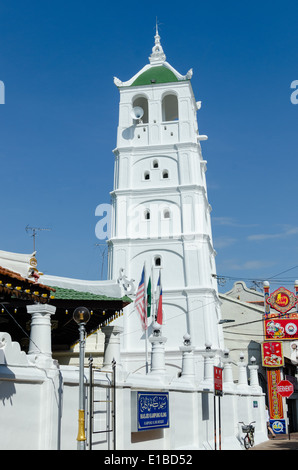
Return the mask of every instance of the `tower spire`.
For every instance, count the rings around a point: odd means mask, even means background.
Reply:
[[[165,55],[162,47],[160,41],[160,36],[158,30],[158,25],[157,16],[156,19],[156,29],[155,40],[155,44],[152,49],[152,53],[149,58],[151,64],[156,64],[165,62],[166,58],[166,55]]]

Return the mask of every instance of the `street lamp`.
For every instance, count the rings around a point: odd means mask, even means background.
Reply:
[[[90,313],[88,309],[84,307],[79,307],[74,310],[73,314],[73,318],[75,322],[79,325],[80,341],[79,356],[79,395],[78,428],[78,432],[77,439],[78,443],[77,450],[85,450],[85,443],[86,439],[85,432],[85,408],[84,385],[84,365],[85,343],[85,324],[89,321],[90,317]]]

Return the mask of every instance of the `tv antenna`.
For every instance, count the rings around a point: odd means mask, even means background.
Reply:
[[[48,228],[32,227],[31,228],[28,224],[25,229],[27,233],[30,232],[32,232],[33,244],[33,250],[35,253],[36,249],[36,238],[37,232],[42,231],[49,231],[52,229]]]

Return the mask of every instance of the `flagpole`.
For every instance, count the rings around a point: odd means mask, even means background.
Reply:
[[[158,281],[159,291],[157,305],[157,310],[156,319],[155,321],[161,325],[162,325],[163,322],[162,317],[162,292],[161,273],[161,268],[159,271],[159,279]]]
[[[158,312],[160,299],[161,285],[161,269],[159,269],[159,290],[158,295],[157,308],[157,312],[156,317],[158,316]]]
[[[146,268],[146,263],[144,263],[144,300],[145,312],[144,312],[146,320],[145,339],[145,357],[146,373],[147,375],[149,371],[148,362],[148,329],[147,310],[147,301],[146,303],[147,295],[147,287]]]
[[[148,356],[148,328],[146,328],[145,335],[146,336],[145,341],[146,344],[145,345],[146,362],[146,373],[147,375],[149,371]]]
[[[154,267],[152,263],[151,268],[151,276],[152,280],[151,285],[151,291],[152,295],[151,304],[151,324],[153,323],[155,319],[154,314],[155,316],[155,294],[154,287],[155,283],[154,274]],[[297,306],[297,310],[298,312],[298,308]],[[298,291],[297,294],[298,296]],[[298,307],[298,302],[297,305]]]
[[[160,295],[161,276],[160,277],[161,273],[160,269],[159,269],[157,285],[157,291],[156,308],[156,312],[155,321],[157,320],[158,310],[159,301]]]
[[[157,291],[158,287],[159,273],[157,277],[157,282],[155,287],[154,296],[154,324],[156,321],[156,319],[158,307],[157,303],[158,305],[158,293]]]

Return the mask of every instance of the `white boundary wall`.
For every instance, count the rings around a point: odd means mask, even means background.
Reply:
[[[78,414],[79,391],[78,386],[78,368],[71,366],[61,366],[50,358],[41,354],[27,355],[21,351],[18,343],[12,342],[8,333],[0,333],[0,433],[1,437],[0,446],[2,450],[17,449],[29,449],[75,450],[77,446]],[[175,450],[214,449],[214,425],[213,384],[207,376],[201,384],[197,384],[194,377],[183,374],[178,378],[170,378],[167,373],[127,374],[119,364],[117,368],[117,386],[116,390],[117,450],[151,450]],[[237,385],[230,382],[230,375],[226,374],[224,385],[224,395],[221,399],[222,449],[242,449],[241,440],[242,435],[239,421],[249,422],[256,421],[256,443],[267,441],[264,395],[255,383],[256,366],[250,370],[252,386],[241,382],[246,364],[239,363],[240,379]],[[144,431],[136,433],[131,433],[131,393],[135,390],[169,391],[170,427],[167,429]],[[108,382],[105,374],[96,374],[94,388],[96,397],[105,399]],[[107,439],[105,433],[101,438],[93,437],[93,450],[113,450],[112,436]],[[86,423],[88,420],[88,403],[89,387],[86,386]]]

